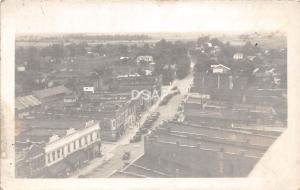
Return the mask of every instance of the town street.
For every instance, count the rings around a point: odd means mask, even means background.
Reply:
[[[130,138],[133,136],[138,129],[136,126],[135,128],[128,130],[124,136],[117,142],[109,143],[103,143],[103,153],[110,155],[110,159],[98,159],[101,161],[90,163],[96,166],[93,170],[91,169],[84,172],[79,172],[81,175],[81,177],[90,177],[88,178],[97,177],[108,177],[118,170],[124,167],[125,163],[122,159],[124,152],[129,151],[131,154],[130,160],[125,162],[132,162],[142,156],[144,152],[143,141],[135,143],[129,143]],[[167,105],[162,106],[158,106],[159,102],[153,105],[151,109],[146,113],[142,116],[140,124],[144,122],[146,118],[151,112],[156,111],[160,112],[160,116],[157,121],[153,124],[153,128],[157,127],[163,120],[168,120],[172,119],[177,112],[177,109],[184,97],[187,93],[193,78],[192,71],[188,76],[181,80],[175,80],[172,85],[168,87],[170,90],[173,86],[177,86],[181,93],[171,98]],[[193,62],[191,66],[191,72],[193,67]]]

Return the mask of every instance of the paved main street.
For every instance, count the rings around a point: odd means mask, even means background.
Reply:
[[[80,170],[74,175],[71,177],[90,177],[88,178],[108,177],[114,173],[114,172],[123,167],[125,163],[122,159],[124,152],[129,151],[131,154],[129,162],[133,162],[144,154],[144,148],[143,137],[142,141],[134,143],[129,143],[131,137],[135,134],[138,129],[138,125],[133,128],[129,129],[128,128],[126,132],[118,142],[103,142],[103,157],[94,160],[86,167]],[[142,115],[140,121],[140,125],[143,124],[149,114],[156,111],[160,112],[160,116],[157,120],[153,125],[153,128],[157,127],[163,120],[168,120],[172,119],[177,112],[177,109],[181,103],[184,97],[187,93],[193,78],[192,71],[188,76],[181,80],[175,80],[172,85],[164,88],[170,89],[174,86],[177,86],[181,93],[172,97],[168,103],[163,106],[159,106],[159,101],[151,107],[149,111],[148,111]],[[191,66],[191,72],[193,67],[193,62]]]

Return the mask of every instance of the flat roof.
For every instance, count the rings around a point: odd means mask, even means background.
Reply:
[[[254,134],[250,133],[252,132],[244,131],[240,131],[228,129],[219,128],[215,127],[205,126],[190,124],[185,124],[177,122],[166,122],[162,127],[162,128],[166,128],[170,127],[170,131],[175,131],[191,133],[204,135],[209,137],[222,138],[229,139],[237,141],[243,141],[248,140],[249,144],[256,145],[265,146],[269,146],[275,141],[276,137],[264,135]]]
[[[201,148],[206,149],[218,151],[222,148],[224,148],[224,152],[229,153],[236,154],[240,154],[241,151],[245,151],[245,155],[250,156],[261,157],[265,151],[266,150],[262,150],[254,148],[250,148],[242,145],[243,142],[239,141],[227,141],[223,139],[214,137],[208,138],[193,138],[189,137],[189,135],[177,133],[178,134],[174,133],[170,132],[172,133],[157,133],[156,136],[158,137],[157,140],[163,142],[179,143],[180,145],[187,146],[197,146],[197,144],[201,143]]]
[[[62,94],[66,94],[70,92],[71,91],[64,86],[62,85],[60,86],[58,86],[54,87],[41,90],[33,91],[33,94],[37,97],[41,99],[44,98],[57,95]]]

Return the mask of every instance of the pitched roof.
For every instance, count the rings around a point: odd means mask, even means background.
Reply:
[[[33,94],[37,97],[41,99],[42,98],[44,98],[57,95],[62,94],[66,94],[70,92],[70,90],[66,88],[67,87],[60,85],[62,86],[58,86],[54,87],[41,90],[35,91],[33,91]]]
[[[32,95],[27,95],[29,96],[17,97],[16,99],[15,106],[17,110],[22,110],[27,108],[36,106],[41,105],[41,101],[37,99],[37,98]]]
[[[211,68],[221,67],[225,68],[229,70],[232,70],[230,68],[222,64],[218,64],[216,65],[211,65]]]

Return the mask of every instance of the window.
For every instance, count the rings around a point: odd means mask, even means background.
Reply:
[[[86,141],[85,137],[82,137],[81,139],[82,145],[83,147],[86,143]]]
[[[115,130],[116,126],[116,120],[112,120],[111,123],[112,126],[111,127],[112,130]],[[118,120],[118,119],[117,118],[117,120]]]
[[[75,140],[73,143],[73,150],[76,150]]]
[[[48,159],[47,157],[48,163],[51,163],[51,156],[52,155],[48,154],[47,155]]]
[[[68,153],[70,153],[70,144],[68,144]]]
[[[77,150],[80,146],[79,144],[80,142],[79,141],[81,140],[77,139],[76,142],[76,148]]]
[[[61,149],[57,150],[57,157],[59,160],[60,156],[60,150]]]
[[[95,140],[99,137],[98,136],[97,132],[93,132],[93,140]]]
[[[82,139],[77,140],[79,141],[79,146],[81,149],[82,145]]]
[[[87,134],[87,144],[89,144],[91,139],[89,134],[88,136]]]
[[[91,132],[90,137],[91,141],[93,141],[94,140]]]
[[[55,152],[52,152],[52,161],[56,160],[55,159]]]

